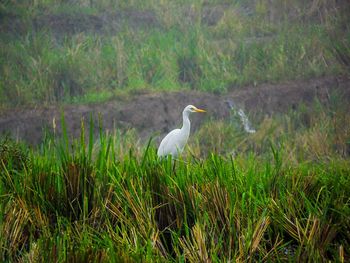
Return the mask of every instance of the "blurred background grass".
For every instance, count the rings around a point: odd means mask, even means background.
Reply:
[[[326,75],[349,74],[350,59],[349,6],[348,1],[271,1],[267,0],[235,1],[107,1],[80,0],[74,1],[42,0],[36,1],[3,1],[0,5],[1,24],[0,29],[0,103],[2,107],[17,105],[49,104],[53,102],[95,102],[107,100],[121,93],[142,89],[149,89],[158,91],[188,89],[222,93],[233,88],[250,84],[257,85],[264,82],[276,82],[286,80],[304,79]]]

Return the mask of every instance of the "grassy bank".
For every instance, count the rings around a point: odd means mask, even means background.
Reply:
[[[348,74],[350,51],[348,18],[349,4],[341,1],[337,4],[321,1],[304,2],[295,0],[289,3],[264,1],[236,1],[232,3],[224,1],[184,1],[174,3],[170,1],[131,1],[115,3],[111,1],[51,1],[8,1],[1,4],[2,25],[0,32],[0,102],[1,106],[32,104],[49,104],[53,102],[95,102],[112,98],[120,93],[142,89],[161,90],[191,89],[214,92],[224,92],[233,87],[285,80],[302,79],[329,74]]]
[[[62,138],[48,137],[45,143],[34,150],[8,139],[2,139],[0,146],[0,260],[5,261],[36,262],[46,261],[71,262],[132,262],[136,261],[159,262],[213,262],[234,261],[241,262],[272,261],[276,262],[301,261],[319,262],[330,261],[346,262],[349,258],[350,237],[349,180],[350,171],[349,158],[350,150],[349,115],[338,106],[326,108],[320,105],[312,111],[299,111],[275,118],[265,118],[253,136],[245,134],[231,124],[217,123],[208,124],[191,137],[190,149],[186,149],[183,160],[176,161],[175,165],[169,160],[160,161],[156,156],[154,144],[143,146],[136,143],[131,133],[126,136],[101,134],[95,141],[92,135],[93,127],[82,127],[82,137],[70,142],[65,132]]]

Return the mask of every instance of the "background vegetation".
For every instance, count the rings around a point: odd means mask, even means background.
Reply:
[[[47,104],[54,102],[85,102],[106,100],[122,92],[141,89],[163,90],[190,89],[214,92],[224,92],[232,87],[284,80],[301,79],[329,74],[348,74],[350,61],[349,5],[347,1],[277,1],[263,0],[233,1],[155,1],[65,0],[13,1],[7,0],[0,3],[1,24],[0,29],[0,105]]]

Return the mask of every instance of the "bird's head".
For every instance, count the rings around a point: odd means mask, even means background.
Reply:
[[[187,113],[194,112],[205,112],[207,111],[198,108],[192,105],[189,105],[185,107],[184,112],[189,112]]]

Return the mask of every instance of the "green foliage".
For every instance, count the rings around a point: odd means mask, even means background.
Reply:
[[[268,1],[235,1],[231,3],[219,1],[161,1],[86,1],[8,1],[0,5],[3,25],[0,35],[0,71],[2,77],[0,81],[0,100],[1,106],[75,101],[79,102],[98,101],[112,97],[118,92],[141,89],[164,90],[175,90],[183,88],[214,92],[224,92],[234,86],[321,76],[325,74],[347,74],[350,61],[348,17],[349,4],[339,7],[326,1],[308,2],[294,0],[287,5],[279,1],[272,3]],[[110,94],[101,98],[92,94]]]
[[[9,137],[6,137],[0,140],[0,163],[7,167],[9,169],[17,171],[21,171],[24,169],[28,168],[28,165],[30,165],[29,161],[28,150],[25,145],[22,144],[14,141]]]
[[[222,123],[219,131],[208,125],[204,127],[206,133],[199,131],[197,135],[199,139],[205,135],[211,138],[200,142],[202,149],[196,150],[196,138],[191,143],[192,155],[179,160],[158,159],[152,141],[142,148],[135,142],[135,133],[105,135],[101,130],[98,140],[94,141],[93,131],[95,123],[90,122],[89,127],[81,126],[81,137],[70,141],[62,118],[63,138],[48,137],[38,149],[30,149],[9,139],[3,140],[0,145],[0,261],[96,261],[100,262],[127,261],[195,262],[210,261],[220,262],[225,261],[251,262],[258,261],[346,261],[350,246],[349,173],[349,154],[338,150],[335,146],[349,147],[348,114],[340,110],[328,112],[324,107],[314,107],[316,112],[310,115],[307,124],[299,124],[305,113],[293,113],[281,119],[264,120],[254,135],[246,135],[229,125]],[[217,153],[209,153],[204,159],[197,157],[203,149],[215,151],[215,145]],[[235,143],[243,139],[244,143],[235,146],[236,156],[231,155],[231,140]],[[318,138],[321,131],[323,136],[320,141],[312,138]],[[217,145],[206,143],[217,139]]]

